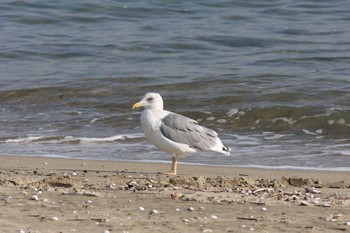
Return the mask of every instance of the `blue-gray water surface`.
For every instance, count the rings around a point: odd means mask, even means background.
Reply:
[[[325,1],[306,0],[298,1],[282,0],[262,1],[186,1],[176,0],[132,1],[39,0],[17,1],[8,0],[0,2],[0,147],[2,155],[43,156],[89,159],[169,162],[171,157],[156,149],[144,138],[139,120],[140,112],[131,110],[131,106],[146,92],[159,92],[163,97],[166,109],[177,112],[197,120],[202,124],[217,131],[224,142],[232,148],[232,155],[228,157],[206,152],[180,159],[184,163],[253,167],[350,171],[350,14],[350,2],[345,0]]]

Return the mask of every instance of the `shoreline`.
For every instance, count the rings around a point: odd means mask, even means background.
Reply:
[[[0,191],[1,195],[0,231],[5,232],[62,232],[282,232],[350,232],[350,172],[326,171],[284,170],[249,168],[238,168],[180,164],[177,176],[160,175],[159,172],[166,172],[171,168],[169,163],[129,162],[19,156],[0,156]]]
[[[161,173],[166,172],[170,169],[171,163],[167,162],[162,163],[149,161],[145,162],[141,161],[128,161],[96,160],[73,158],[62,158],[27,156],[16,156],[0,155],[0,170],[5,169],[9,166],[15,167],[19,164],[26,165],[28,170],[37,168],[54,169],[60,169],[57,165],[66,170],[85,170],[89,168],[100,168],[101,172],[112,172],[122,171],[126,169],[131,173],[139,173],[152,174],[156,175]],[[276,178],[275,175],[282,173],[287,176],[309,176],[313,178],[322,177],[322,174],[328,173],[331,176],[327,176],[330,180],[341,179],[347,179],[350,175],[350,171],[317,170],[301,169],[264,168],[246,167],[236,167],[215,165],[195,164],[179,163],[179,175],[200,175],[213,176],[218,175],[237,176],[246,173],[255,178],[259,178],[259,174],[264,174],[264,178]],[[24,165],[22,169],[26,168]]]

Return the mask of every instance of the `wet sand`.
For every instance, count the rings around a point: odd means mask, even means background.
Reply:
[[[101,161],[24,157],[16,157],[0,156],[0,191],[1,197],[0,232],[133,232],[350,232],[350,172],[310,171],[276,170],[198,166],[179,164],[179,176],[168,176],[157,173],[170,170],[170,164]]]

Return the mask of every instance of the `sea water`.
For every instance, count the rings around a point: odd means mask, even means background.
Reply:
[[[286,0],[260,1],[121,1],[110,0],[104,1],[56,1],[31,0],[27,1],[1,1],[0,6],[0,145],[1,155],[42,156],[88,159],[170,162],[170,156],[156,149],[145,139],[140,126],[140,112],[131,109],[132,104],[138,101],[145,92],[159,92],[163,97],[166,109],[191,117],[201,124],[217,131],[224,143],[231,147],[233,153],[229,157],[207,152],[203,152],[181,159],[185,163],[267,168],[333,170],[350,171],[350,17],[348,12],[350,2],[341,0],[331,1],[290,1]]]

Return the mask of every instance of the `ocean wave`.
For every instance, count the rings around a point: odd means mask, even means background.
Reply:
[[[103,137],[99,138],[95,137],[88,137],[60,136],[32,136],[17,138],[12,138],[0,140],[0,142],[5,143],[46,143],[44,144],[50,143],[54,144],[67,143],[105,143],[112,142],[125,141],[135,139],[139,139],[144,138],[144,135],[140,133],[133,133],[135,134],[130,134],[116,135],[108,137]]]

